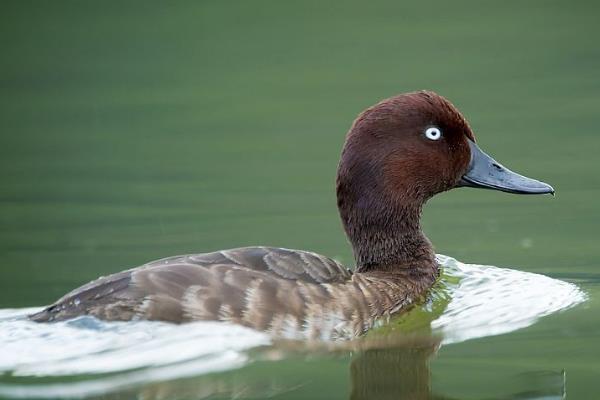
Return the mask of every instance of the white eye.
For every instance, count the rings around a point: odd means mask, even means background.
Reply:
[[[426,137],[431,140],[438,140],[441,138],[442,134],[440,129],[436,127],[430,127],[426,129],[425,134]]]

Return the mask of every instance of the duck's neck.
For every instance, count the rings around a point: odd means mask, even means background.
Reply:
[[[437,273],[434,251],[430,242],[422,231],[420,224],[421,210],[430,195],[416,186],[410,184],[410,176],[403,182],[386,174],[385,160],[367,152],[368,146],[360,146],[352,141],[354,137],[351,130],[344,147],[339,165],[336,183],[337,205],[344,228],[353,248],[357,272],[408,272],[419,277],[421,273],[433,276]]]
[[[421,230],[420,221],[421,207],[396,207],[395,209],[380,213],[367,212],[352,221],[352,225],[346,223],[346,230],[352,244],[356,261],[356,272],[378,271],[395,272],[399,271],[421,273],[436,272],[435,255],[431,243]]]

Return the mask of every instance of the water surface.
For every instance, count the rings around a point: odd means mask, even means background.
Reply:
[[[595,399],[600,368],[600,283],[598,238],[600,185],[598,170],[600,87],[599,4],[587,1],[471,2],[357,2],[255,2],[103,3],[7,1],[0,15],[0,309],[38,308],[91,279],[163,257],[251,245],[266,245],[313,250],[352,265],[352,256],[338,220],[334,195],[335,170],[345,132],[358,112],[382,98],[409,90],[432,89],[450,98],[468,117],[481,147],[509,168],[553,184],[557,197],[522,197],[463,188],[437,197],[425,207],[423,226],[438,251],[466,263],[500,266],[539,274],[577,285],[589,299],[574,307],[502,331],[478,333],[482,326],[495,330],[493,321],[462,326],[438,340],[454,343],[431,343],[429,323],[404,321],[419,333],[408,339],[403,328],[386,332],[391,343],[358,351],[266,348],[232,349],[242,367],[189,376],[176,374],[162,380],[156,377],[125,390],[109,383],[111,396],[137,394],[158,398],[216,396],[342,399],[376,393],[376,398],[399,397],[402,382],[420,382],[421,398],[481,399],[562,396],[575,399]],[[512,302],[511,312],[539,314],[537,297],[551,295],[532,283],[522,292],[528,301]],[[111,338],[127,339],[117,328],[82,320],[66,331],[76,335],[116,330]],[[5,375],[1,383],[20,385],[64,383],[64,378]],[[165,331],[189,344],[192,339],[173,327],[140,327],[137,332],[152,343]],[[51,330],[59,356],[70,336]],[[134,379],[113,369],[109,381]],[[32,358],[28,368],[49,366]],[[0,363],[15,360],[0,350]],[[70,381],[86,381],[81,369]]]
[[[189,395],[180,389],[178,381],[238,369],[247,370],[257,363],[276,364],[301,353],[313,362],[333,356],[351,358],[351,371],[358,369],[360,373],[351,375],[352,397],[373,397],[385,387],[371,368],[394,368],[401,383],[387,390],[388,395],[412,398],[432,396],[428,362],[441,347],[479,338],[506,333],[530,326],[545,316],[569,309],[587,300],[587,295],[575,285],[536,274],[494,267],[464,264],[444,256],[438,256],[443,273],[426,302],[378,329],[372,330],[364,337],[349,342],[291,342],[270,337],[266,334],[232,324],[213,322],[198,322],[182,325],[148,321],[106,322],[87,316],[50,324],[42,324],[29,321],[26,316],[38,309],[0,310],[0,350],[3,355],[0,365],[0,395],[10,398],[43,398],[70,397],[87,398],[99,395],[117,398],[124,393],[136,393],[147,398],[162,398],[161,394],[147,394],[147,387],[158,382],[168,387],[169,397],[183,397]],[[244,390],[231,383],[223,383],[212,389],[201,386],[194,395],[200,398],[217,396],[248,398],[273,395],[272,388],[257,388],[252,379],[242,378]],[[555,380],[552,386],[528,383],[529,397],[547,394],[560,399],[565,393],[564,372],[543,371],[542,376]],[[279,384],[284,392],[296,392],[298,382],[283,379]]]

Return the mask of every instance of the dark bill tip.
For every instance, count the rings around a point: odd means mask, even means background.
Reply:
[[[484,188],[518,194],[550,194],[554,195],[555,192],[552,186],[540,181],[520,175],[503,166],[481,150],[473,141],[469,140],[469,144],[471,152],[471,161],[466,172],[461,179],[458,186]]]

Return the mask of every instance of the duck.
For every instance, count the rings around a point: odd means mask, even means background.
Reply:
[[[360,113],[346,135],[337,171],[336,185],[337,205],[343,228],[352,248],[355,261],[354,268],[348,268],[332,258],[308,251],[262,246],[247,247],[165,258],[95,280],[68,293],[54,303],[29,316],[32,321],[53,323],[87,315],[109,321],[151,320],[181,324],[196,321],[220,321],[242,325],[281,338],[307,340],[354,339],[425,300],[441,273],[433,247],[421,228],[420,219],[424,205],[432,196],[460,187],[482,188],[517,194],[554,194],[554,189],[546,183],[520,175],[503,166],[480,149],[469,123],[450,101],[432,91],[419,91],[396,95],[379,102]]]

